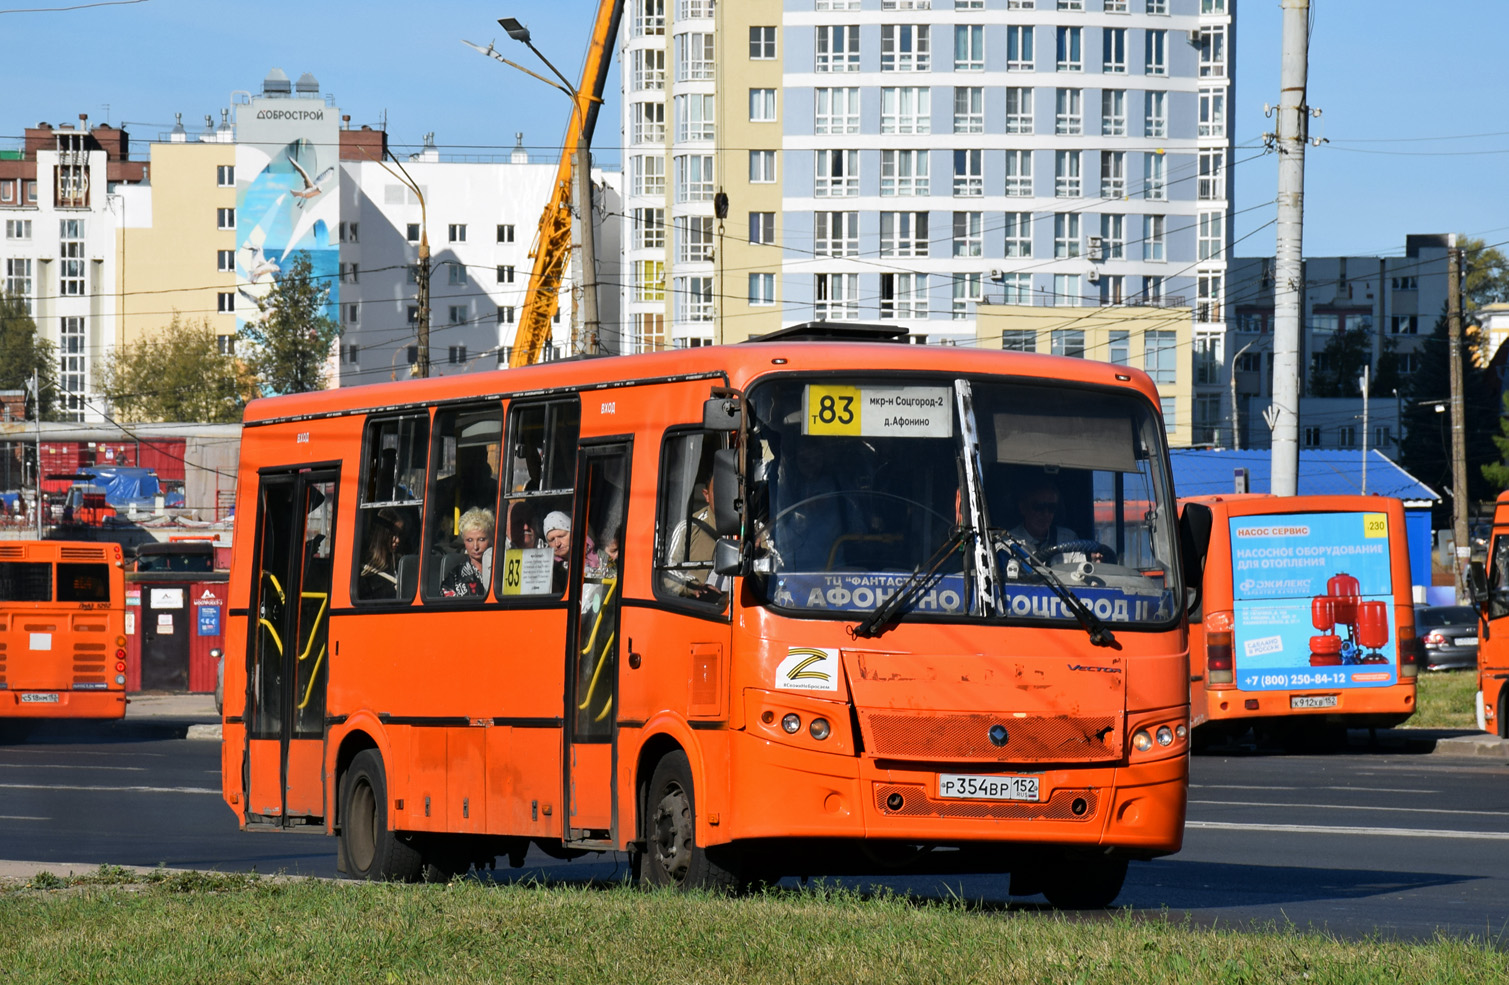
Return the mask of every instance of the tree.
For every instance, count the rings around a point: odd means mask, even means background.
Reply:
[[[1509,488],[1509,393],[1505,393],[1502,402],[1502,412],[1498,421],[1498,434],[1491,437],[1494,444],[1499,450],[1499,460],[1482,465],[1481,469],[1483,476],[1494,489],[1501,491]]]
[[[25,299],[18,295],[0,292],[0,390],[30,390],[34,370],[38,378],[40,393],[40,419],[51,420],[59,397],[56,362],[53,344],[38,337],[36,323],[29,312]],[[28,413],[35,418],[39,415],[35,396],[28,396]]]
[[[1363,370],[1371,361],[1371,333],[1363,329],[1343,329],[1333,333],[1320,353],[1310,377],[1309,394],[1315,397],[1357,397],[1361,395],[1359,383]]]
[[[102,363],[99,386],[119,416],[138,421],[186,421],[230,424],[239,421],[245,402],[244,395],[250,384],[231,356],[220,351],[219,342],[207,319],[196,323],[185,323],[176,312],[169,326],[158,333],[117,350]]]
[[[339,324],[325,314],[329,296],[329,286],[313,275],[309,255],[301,252],[294,255],[288,269],[281,273],[269,293],[257,303],[261,318],[245,323],[238,337],[248,345],[243,349],[262,394],[271,395],[304,392],[320,389],[325,385],[324,369],[332,345],[340,334]]]
[[[1502,252],[1495,247],[1487,247],[1483,238],[1471,238],[1459,233],[1456,240],[1463,251],[1463,279],[1462,288],[1464,309],[1469,316],[1486,304],[1509,301],[1509,261]]]

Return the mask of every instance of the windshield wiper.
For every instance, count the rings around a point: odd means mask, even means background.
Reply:
[[[1093,646],[1118,647],[1117,641],[1110,628],[1081,600],[1073,593],[1051,569],[1049,565],[1037,559],[1025,545],[1005,532],[992,531],[998,545],[1004,546],[1014,557],[1026,565],[1034,574],[1038,575],[1073,614],[1087,633]]]
[[[934,582],[942,565],[971,531],[961,525],[950,535],[928,560],[925,567],[916,568],[907,581],[864,621],[849,630],[851,638],[875,638],[889,628],[916,599],[924,589]]]

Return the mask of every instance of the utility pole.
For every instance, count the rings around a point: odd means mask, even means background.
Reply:
[[[1368,438],[1369,418],[1369,396],[1370,366],[1365,364],[1360,381],[1363,405],[1362,424],[1362,453],[1361,494],[1367,495]]]
[[[33,412],[36,425],[35,462],[36,496],[35,504],[37,535],[38,540],[43,539],[43,518],[44,500],[42,483],[41,408],[39,377],[38,370],[34,367],[31,384],[33,399]]]
[[[431,260],[423,202],[421,197],[422,218],[418,251],[418,273],[417,300],[418,310],[416,375],[421,378],[428,378],[430,374],[430,270]]]
[[[1308,110],[1306,100],[1309,16],[1310,0],[1281,0],[1282,16],[1281,90],[1275,143],[1278,153],[1277,235],[1275,265],[1274,374],[1270,424],[1272,428],[1271,491],[1278,496],[1293,496],[1297,493],[1300,378],[1299,367],[1300,319],[1304,293],[1302,253],[1304,166]]]
[[[1468,541],[1468,499],[1465,444],[1465,422],[1463,369],[1461,361],[1462,317],[1462,250],[1456,246],[1456,235],[1451,233],[1448,245],[1448,354],[1450,379],[1451,451],[1453,490],[1453,533],[1456,553],[1454,575],[1458,599],[1465,597],[1465,569],[1470,556],[1470,545]]]
[[[591,156],[587,141],[583,140],[576,149],[574,166],[576,171],[576,198],[578,203],[580,256],[582,302],[579,335],[575,348],[577,354],[595,354],[599,351],[600,331],[595,264],[594,208],[592,203]],[[581,117],[585,119],[585,112],[579,110]]]

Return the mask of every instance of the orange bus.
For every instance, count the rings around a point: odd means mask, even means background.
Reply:
[[[1416,635],[1403,507],[1398,499],[1373,496],[1273,496],[1266,493],[1193,497],[1182,502],[1209,506],[1212,522],[1198,618],[1191,618],[1191,713],[1197,746],[1253,729],[1259,736],[1322,744],[1341,741],[1346,727],[1389,727],[1405,720],[1415,711],[1415,680],[1422,652]]]
[[[1509,492],[1504,492],[1497,499],[1488,551],[1486,571],[1482,562],[1471,562],[1469,579],[1473,602],[1479,613],[1478,688],[1475,701],[1478,727],[1502,738],[1509,738],[1509,622],[1505,621],[1509,614]]]
[[[801,325],[763,341],[256,400],[244,414],[224,675],[223,795],[245,829],[319,829],[338,836],[338,869],[360,879],[433,879],[506,857],[519,866],[531,844],[554,856],[626,850],[639,880],[652,885],[720,887],[796,874],[861,872],[896,863],[1012,873],[1013,890],[1064,905],[1106,905],[1119,893],[1128,860],[1172,853],[1181,846],[1187,783],[1188,650],[1183,573],[1199,550],[1197,531],[1181,537],[1156,390],[1142,372],[1085,360],[814,337]],[[1058,507],[1051,543],[1028,538],[1026,512]]]
[[[126,666],[125,601],[122,549],[117,543],[42,541],[0,541],[0,718],[122,718],[126,708]]]

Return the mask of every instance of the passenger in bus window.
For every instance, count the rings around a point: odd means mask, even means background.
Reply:
[[[358,597],[364,599],[392,599],[397,596],[399,583],[397,571],[399,558],[402,554],[405,532],[405,522],[396,510],[386,507],[376,511],[372,519],[368,542],[358,583]]]
[[[556,593],[565,589],[567,572],[571,542],[571,519],[562,511],[553,511],[546,516],[542,525],[546,542],[554,554],[554,566],[553,589]]]
[[[676,525],[668,541],[666,561],[675,568],[666,572],[664,586],[675,594],[704,601],[721,601],[725,590],[711,568],[717,537],[712,523],[711,508],[713,489],[711,475],[699,475],[695,485],[694,501],[702,504]]]
[[[788,568],[816,571],[827,570],[836,541],[845,533],[861,529],[861,522],[854,508],[852,498],[844,495],[839,482],[830,472],[828,461],[831,455],[819,440],[809,437],[800,437],[793,452],[784,458],[775,485],[777,502],[774,510],[781,547]]]
[[[447,597],[486,597],[491,579],[493,549],[492,544],[496,521],[491,510],[478,507],[469,510],[461,516],[459,523],[464,551],[464,561],[442,579],[441,594]]]
[[[461,536],[459,521],[464,513],[474,508],[494,509],[497,503],[498,483],[488,460],[488,447],[483,444],[458,447],[456,454],[456,469],[454,474],[437,482],[437,507],[443,515],[443,524],[449,535]]]
[[[611,527],[605,537],[605,542],[603,552],[606,559],[607,577],[616,577],[618,567],[622,536],[622,524],[618,523]]]
[[[516,501],[509,504],[507,544],[507,548],[531,549],[540,546],[540,540],[535,512],[526,501]]]

